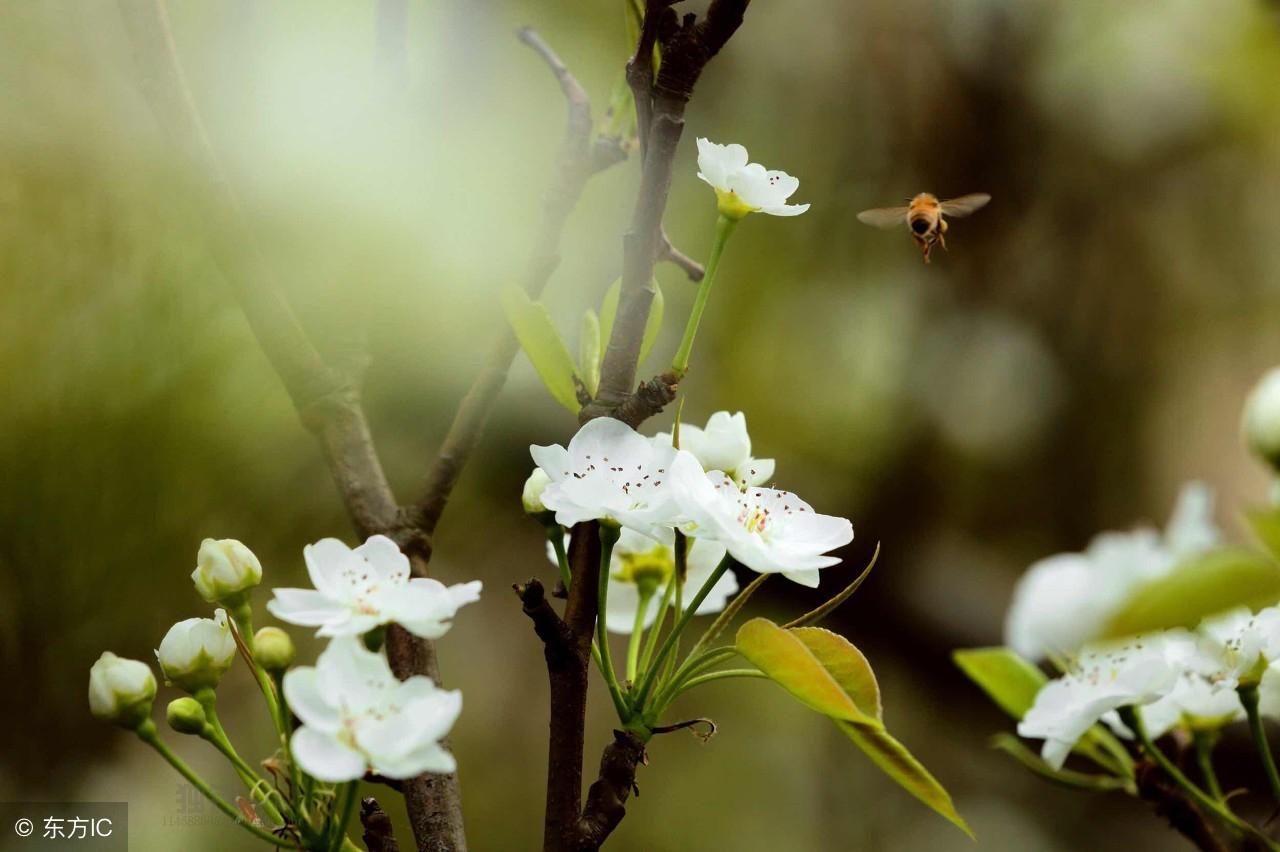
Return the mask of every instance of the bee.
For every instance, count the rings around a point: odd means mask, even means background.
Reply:
[[[929,193],[920,193],[913,197],[908,206],[901,207],[868,209],[857,214],[857,218],[865,224],[884,229],[907,225],[912,238],[921,249],[924,262],[929,264],[931,250],[935,243],[946,249],[945,236],[948,229],[947,216],[958,218],[970,215],[984,206],[992,199],[987,193],[975,193],[940,202],[937,197]]]

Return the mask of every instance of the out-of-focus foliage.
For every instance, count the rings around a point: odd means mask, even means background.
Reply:
[[[801,612],[849,581],[881,541],[880,567],[837,618],[875,664],[898,734],[946,784],[987,850],[1159,848],[1168,838],[1159,823],[1125,805],[1030,783],[984,740],[1005,722],[948,662],[951,647],[996,643],[1012,580],[1036,557],[1080,548],[1095,531],[1161,514],[1182,480],[1208,479],[1230,507],[1260,502],[1265,478],[1238,447],[1238,409],[1256,377],[1280,360],[1280,92],[1280,19],[1268,1],[822,0],[752,4],[744,27],[700,81],[677,166],[666,229],[685,252],[704,257],[714,229],[714,198],[694,176],[693,135],[740,142],[801,178],[812,209],[797,220],[744,221],[727,252],[682,393],[689,423],[723,407],[748,412],[758,455],[778,458],[778,480],[826,511],[852,518],[858,537],[818,593],[771,585],[755,601]],[[114,3],[7,3],[0,19],[0,661],[0,797],[24,799],[128,799],[138,848],[217,848],[225,827],[201,815],[155,758],[88,717],[85,673],[103,649],[146,660],[171,622],[205,614],[188,579],[200,538],[236,536],[262,556],[269,584],[297,585],[304,543],[350,531],[321,462],[228,294],[214,262],[207,185],[171,148],[136,90],[131,52]],[[377,59],[374,4],[170,0],[174,29],[193,90],[256,236],[258,260],[289,292],[320,346],[333,353],[364,328],[372,357],[365,399],[393,485],[409,495],[503,322],[499,292],[521,276],[565,115],[556,83],[512,31],[533,23],[574,69],[602,112],[626,54],[622,3],[411,1],[405,73]],[[944,850],[965,842],[877,772],[836,730],[766,683],[709,684],[686,708],[720,724],[709,747],[681,735],[656,738],[614,849]],[[519,509],[529,444],[564,441],[574,425],[522,359],[435,541],[440,578],[482,577],[492,592],[454,628],[441,665],[467,698],[455,739],[475,849],[529,848],[541,826],[545,673],[527,622],[499,590],[546,568],[541,533]],[[542,300],[566,337],[617,277],[636,176],[633,162],[598,176],[569,224],[562,263]],[[924,268],[906,236],[860,227],[854,213],[919,193],[991,192],[993,204],[948,233],[949,251]],[[270,737],[246,672],[234,668],[222,687],[225,725],[264,754]],[[660,268],[667,318],[646,365],[650,374],[668,364],[695,289],[675,269]],[[594,695],[590,758],[609,737],[609,700]],[[201,769],[217,763],[185,741],[177,747]],[[303,661],[317,648],[297,631]]]

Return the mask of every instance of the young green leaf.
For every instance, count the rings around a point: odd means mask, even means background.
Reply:
[[[584,313],[580,332],[579,349],[579,370],[584,385],[591,396],[595,397],[598,391],[602,356],[601,347],[601,331],[598,318],[594,310],[589,309]]]
[[[1048,679],[1041,670],[1005,646],[957,650],[953,654],[953,659],[957,666],[1002,709],[1016,720],[1021,720]]]
[[[869,663],[860,650],[844,637],[826,629],[813,627],[799,627],[789,631],[797,637],[849,695],[863,712],[882,721],[881,696],[877,680]]]
[[[882,729],[869,729],[836,719],[838,726],[877,766],[916,798],[955,825],[972,839],[976,839],[972,830],[956,810],[949,794],[930,772],[898,741]]]
[[[660,332],[664,310],[664,296],[656,278],[652,280],[654,294],[642,339],[639,359],[642,363],[654,344]],[[613,325],[619,303],[622,279],[618,278],[608,289],[602,303],[599,316],[601,338],[606,347],[611,336]]]
[[[543,382],[554,398],[575,415],[580,407],[577,395],[577,376],[572,357],[553,324],[544,305],[532,301],[522,288],[512,284],[502,291],[501,299],[505,314],[524,351]]]
[[[1034,773],[1051,781],[1067,787],[1097,792],[1120,791],[1133,792],[1133,781],[1109,775],[1086,773],[1065,769],[1054,769],[1013,734],[1002,733],[994,736],[991,741],[992,747],[1007,754]]]
[[[1273,557],[1280,558],[1280,509],[1269,507],[1251,510],[1246,513],[1246,519],[1252,532],[1259,541]]]
[[[1177,627],[1193,627],[1204,617],[1239,605],[1257,609],[1276,603],[1280,598],[1280,564],[1263,555],[1243,549],[1232,548],[1212,551],[1184,562],[1169,574],[1151,581],[1138,588],[1121,609],[1113,615],[1104,632],[1104,638],[1118,637]]]
[[[851,695],[819,660],[796,633],[784,629],[764,618],[756,618],[744,623],[737,633],[736,648],[741,655],[807,706],[828,717],[872,728],[883,727],[878,718],[860,708]]]

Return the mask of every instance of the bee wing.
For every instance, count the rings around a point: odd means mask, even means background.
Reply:
[[[898,227],[905,224],[908,207],[878,208],[865,210],[857,214],[859,221],[872,226],[883,229]]]
[[[957,218],[967,216],[983,207],[991,200],[991,195],[984,193],[974,193],[941,202],[941,211],[945,215]]]

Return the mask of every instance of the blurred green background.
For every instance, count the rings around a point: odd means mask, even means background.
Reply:
[[[714,225],[714,196],[695,176],[693,136],[745,143],[755,159],[799,176],[800,219],[748,218],[731,243],[683,392],[690,423],[722,408],[746,411],[758,455],[778,457],[778,481],[825,511],[851,517],[858,537],[822,588],[834,592],[883,543],[878,569],[834,624],[863,648],[880,674],[889,725],[950,789],[986,850],[1175,849],[1183,844],[1137,801],[1067,793],[1032,778],[985,746],[1007,723],[948,663],[952,647],[998,642],[1012,582],[1036,557],[1082,547],[1095,530],[1164,519],[1184,478],[1205,478],[1221,495],[1220,521],[1239,538],[1238,510],[1262,498],[1266,479],[1238,445],[1237,414],[1250,384],[1280,357],[1280,15],[1260,0],[875,0],[755,1],[741,30],[699,83],[678,161],[666,226],[683,250],[704,257]],[[229,849],[240,838],[147,749],[89,717],[84,695],[88,667],[103,649],[146,660],[173,621],[206,612],[187,579],[202,536],[239,537],[263,558],[270,586],[302,583],[301,546],[325,535],[352,536],[323,463],[248,330],[209,253],[211,198],[155,122],[137,89],[132,52],[114,2],[6,0],[0,10],[0,800],[129,800],[134,849]],[[393,485],[410,495],[502,321],[495,294],[522,272],[564,119],[562,98],[546,68],[513,37],[517,25],[536,25],[602,105],[626,55],[621,0],[413,0],[403,74],[377,61],[374,2],[173,1],[171,18],[192,88],[269,262],[322,347],[363,323],[370,339],[369,416]],[[948,850],[974,847],[879,774],[832,726],[766,683],[732,681],[700,690],[675,710],[716,718],[721,733],[706,746],[683,734],[657,738],[611,850]],[[439,645],[445,679],[467,696],[455,739],[473,850],[531,849],[539,843],[546,721],[543,655],[507,586],[535,574],[550,579],[539,531],[519,511],[529,443],[564,442],[575,427],[521,359],[440,530],[434,572],[446,582],[481,577],[488,591]],[[597,177],[572,220],[546,302],[573,345],[578,316],[616,277],[637,174],[631,162]],[[925,268],[906,236],[859,226],[857,210],[900,203],[917,192],[991,192],[992,206],[951,229],[950,249]],[[242,667],[222,687],[223,718],[244,752],[266,751],[269,725]],[[658,371],[674,350],[694,288],[666,267],[667,323],[648,367]],[[792,613],[819,600],[804,588],[772,583],[759,609]],[[609,736],[609,701],[594,696],[588,764]],[[230,791],[234,780],[195,742],[177,748]],[[1227,783],[1250,783],[1248,758],[1227,742]]]

